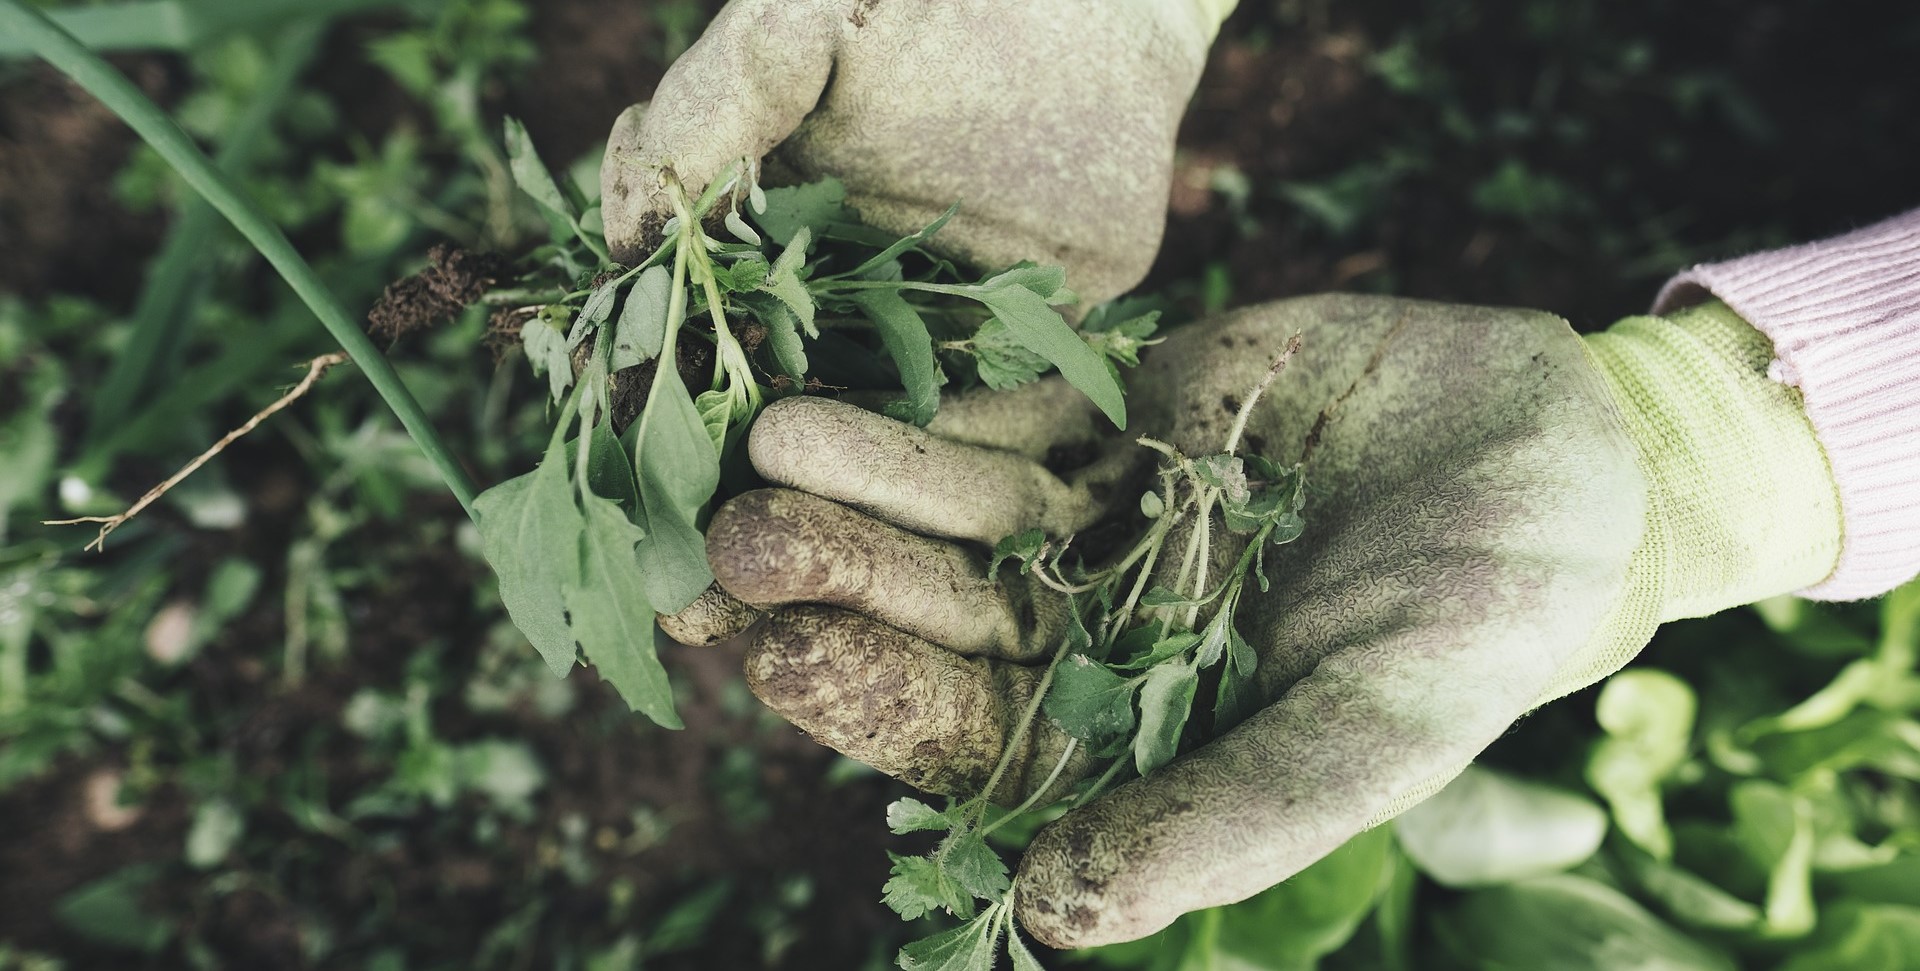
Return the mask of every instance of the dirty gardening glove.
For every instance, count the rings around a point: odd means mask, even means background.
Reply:
[[[1547,313],[1335,295],[1254,307],[1178,331],[1130,379],[1137,428],[1197,457],[1219,450],[1237,406],[1290,335],[1301,331],[1304,346],[1251,414],[1246,447],[1284,463],[1306,453],[1307,529],[1293,544],[1268,549],[1269,594],[1249,587],[1236,620],[1259,656],[1253,679],[1264,708],[1222,736],[1064,816],[1039,833],[1018,870],[1017,918],[1040,941],[1067,948],[1138,939],[1189,910],[1243,900],[1437,790],[1528,709],[1606,676],[1638,652],[1659,622],[1707,613],[1818,582],[1836,562],[1841,523],[1833,481],[1794,392],[1765,378],[1769,343],[1718,303],[1663,318],[1633,318],[1584,341]],[[1097,437],[1093,408],[1057,382],[1011,393],[958,398],[926,432],[831,401],[802,397],[772,405],[751,434],[750,458],[777,488],[743,495],[717,512],[708,555],[723,586],[771,614],[747,654],[748,683],[765,702],[828,745],[933,792],[978,793],[1062,628],[1062,599],[1009,569],[987,581],[977,545],[1032,526],[1063,537],[1138,499],[1138,483],[1114,488],[1146,450],[1115,434],[1081,472],[1058,478],[1037,461],[1054,445]],[[995,796],[1006,801],[1041,783],[1066,743],[1058,727],[1042,719]],[[1068,778],[1099,767],[1070,764]]]
[[[903,236],[924,226],[958,200],[962,210],[930,248],[960,262],[993,269],[1027,259],[1066,267],[1069,283],[1090,307],[1137,284],[1148,268],[1162,235],[1177,123],[1202,69],[1209,43],[1235,0],[732,0],[662,79],[651,101],[622,113],[609,137],[602,178],[604,228],[616,258],[629,263],[651,251],[672,212],[661,185],[663,166],[696,194],[732,162],[765,158],[769,184],[839,178],[865,222]]]

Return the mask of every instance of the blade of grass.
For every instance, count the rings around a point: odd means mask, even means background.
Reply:
[[[85,46],[95,51],[186,51],[224,33],[269,25],[289,19],[330,15],[399,5],[409,0],[146,0],[135,2],[57,9],[49,12],[49,18]],[[24,37],[14,34],[0,34],[0,59],[21,57],[36,53],[32,44]],[[415,0],[408,5],[423,6]]]
[[[94,393],[90,404],[87,439],[94,442],[140,407],[159,375],[177,361],[188,320],[207,290],[206,245],[217,227],[218,212],[198,197],[182,200],[177,217],[158,256],[151,262],[133,314],[131,336]],[[328,23],[322,17],[290,26],[271,46],[268,74],[222,139],[213,164],[222,171],[235,174],[245,169],[289,91],[312,57]]]
[[[148,142],[188,183],[226,217],[269,261],[367,376],[468,513],[472,517],[475,486],[432,427],[425,413],[387,361],[276,226],[262,215],[206,157],[184,132],[120,73],[45,16],[16,0],[0,0],[0,34],[22,38],[34,51],[117,114]]]

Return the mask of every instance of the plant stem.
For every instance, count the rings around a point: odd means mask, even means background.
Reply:
[[[475,485],[432,427],[422,408],[384,357],[280,231],[206,157],[185,133],[121,74],[38,11],[25,6],[20,0],[0,0],[0,34],[16,37],[116,113],[149,143],[185,180],[236,227],[275,268],[366,375],[467,512],[472,517]]]

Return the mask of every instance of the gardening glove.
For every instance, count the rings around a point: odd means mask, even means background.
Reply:
[[[1529,709],[1602,678],[1639,652],[1656,626],[1817,583],[1837,562],[1841,520],[1832,477],[1794,390],[1768,380],[1769,342],[1717,302],[1663,318],[1635,317],[1584,340],[1550,314],[1358,296],[1323,296],[1258,306],[1176,331],[1129,379],[1136,428],[1196,457],[1219,451],[1242,400],[1292,333],[1304,344],[1250,414],[1245,447],[1284,463],[1302,457],[1310,499],[1300,539],[1268,550],[1269,593],[1247,588],[1236,624],[1259,655],[1253,678],[1263,708],[1223,735],[1065,815],[1039,832],[1018,869],[1016,915],[1035,938],[1061,948],[1141,938],[1190,910],[1235,902],[1263,890],[1437,790]],[[1101,429],[1093,407],[1054,380],[1004,394],[959,397],[924,431],[830,400],[797,397],[771,405],[749,437],[750,459],[776,489],[741,495],[714,516],[708,556],[723,587],[770,614],[747,652],[747,683],[768,705],[831,747],[931,791],[968,796],[982,789],[1061,630],[1064,598],[1009,569],[988,578],[977,546],[1032,526],[1066,537],[1137,501],[1142,448]],[[1067,739],[1045,718],[1027,736],[994,796],[1009,801],[1044,783]],[[1094,454],[1083,469],[1056,476],[1042,458]],[[1216,578],[1239,550],[1216,545]],[[1060,774],[1067,780],[1098,768],[1080,760]]]
[[[661,184],[664,167],[696,194],[732,162],[765,160],[770,185],[839,178],[864,222],[902,236],[921,228],[957,201],[961,211],[928,248],[957,261],[991,269],[1030,259],[1067,268],[1068,282],[1090,307],[1130,288],[1144,276],[1162,236],[1177,124],[1199,77],[1211,39],[1236,0],[732,0],[662,79],[651,102],[627,109],[613,125],[602,170],[603,225],[615,258],[630,263],[652,251],[671,210]]]

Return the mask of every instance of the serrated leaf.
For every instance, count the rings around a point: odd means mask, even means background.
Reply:
[[[798,323],[787,306],[777,301],[761,301],[749,306],[755,316],[767,329],[767,343],[780,370],[797,385],[804,382],[809,369],[809,363],[801,336]]]
[[[1188,718],[1198,681],[1195,669],[1186,662],[1167,662],[1148,669],[1140,694],[1140,728],[1134,742],[1135,765],[1140,775],[1146,776],[1172,760],[1177,753],[1180,737]]]
[[[1208,485],[1221,490],[1223,501],[1228,506],[1244,506],[1251,497],[1243,461],[1238,455],[1224,454],[1206,455],[1193,462],[1196,476]]]
[[[940,909],[964,917],[973,913],[972,899],[939,864],[929,857],[889,855],[893,861],[892,875],[883,887],[883,902],[906,920],[913,920]]]
[[[1096,745],[1130,731],[1134,725],[1133,696],[1139,685],[1137,680],[1123,678],[1083,654],[1074,653],[1063,660],[1056,670],[1054,681],[1043,703],[1043,711],[1072,736]]]
[[[954,821],[943,813],[919,800],[909,797],[903,797],[888,805],[886,812],[886,821],[890,831],[897,835],[920,831],[950,829]]]
[[[819,333],[815,325],[815,305],[812,295],[798,275],[805,263],[807,250],[811,240],[811,232],[803,227],[796,232],[769,269],[766,279],[761,288],[785,304],[809,335],[817,338]]]
[[[1046,971],[1036,957],[1022,940],[1017,929],[1009,925],[1006,947],[1014,971]]]
[[[996,285],[991,282],[968,290],[986,305],[1024,347],[1053,364],[1068,382],[1088,396],[1117,427],[1124,430],[1126,426],[1126,409],[1122,389],[1102,356],[1088,345],[1059,314],[1049,306],[1047,300],[1033,290],[1012,284]]]
[[[936,856],[952,880],[974,897],[998,904],[1011,885],[1006,864],[975,830],[955,831],[948,837]]]
[[[898,291],[882,289],[856,292],[848,297],[875,326],[884,346],[898,369],[902,385],[907,393],[907,419],[916,425],[924,427],[933,419],[939,403],[939,373],[934,360],[931,336],[922,317]]]
[[[570,224],[576,221],[578,215],[539,157],[522,123],[517,118],[507,117],[503,123],[505,143],[510,172],[517,186],[538,204],[558,218]]]
[[[784,247],[802,230],[819,231],[857,225],[857,216],[844,204],[846,188],[836,179],[826,179],[815,183],[764,190],[765,210],[756,214],[755,220],[768,237]]]
[[[635,550],[644,535],[613,502],[590,494],[585,499],[585,528],[581,545],[582,576],[579,585],[567,588],[565,600],[575,638],[602,677],[612,684],[631,710],[641,712],[656,723],[675,730],[684,727],[675,710],[667,674],[657,658],[653,607],[638,594],[646,585]]]
[[[565,676],[575,660],[574,638],[567,624],[565,590],[580,583],[579,543],[585,522],[573,500],[564,449],[557,432],[538,466],[533,471],[497,485],[478,495],[474,504],[483,553],[498,578],[501,598],[513,622],[535,647],[555,676]]]
[[[992,913],[984,913],[979,917],[945,932],[905,945],[897,954],[897,962],[902,971],[993,971],[999,926]]]
[[[1032,382],[1051,365],[1046,359],[1028,349],[1017,340],[1004,322],[996,317],[981,325],[972,339],[972,351],[975,357],[976,371],[982,382],[994,390],[1004,390]]]
[[[1044,531],[1035,528],[1004,537],[995,544],[987,573],[990,578],[997,574],[1000,564],[1008,559],[1015,559],[1021,562],[1020,573],[1027,573],[1031,563],[1048,544]]]

